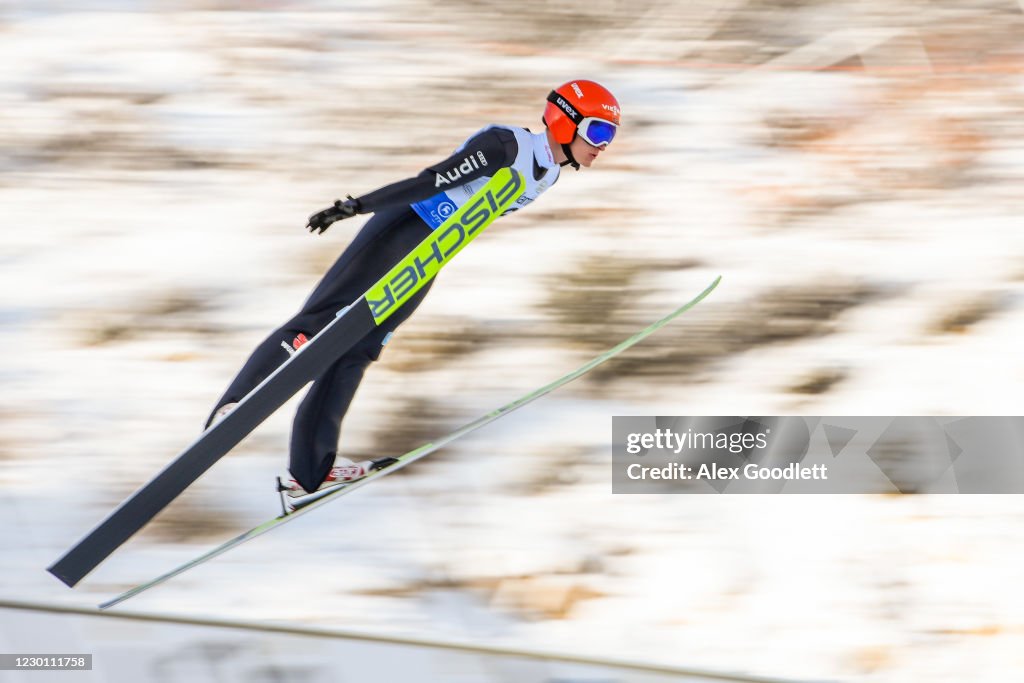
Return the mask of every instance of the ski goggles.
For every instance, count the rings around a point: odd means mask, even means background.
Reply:
[[[587,117],[580,122],[577,128],[577,133],[589,144],[596,147],[605,147],[614,139],[617,129],[617,125],[605,120],[593,117]]]

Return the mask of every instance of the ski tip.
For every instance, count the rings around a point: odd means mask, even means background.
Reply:
[[[708,296],[711,292],[717,288],[722,279],[722,275],[720,274],[715,277],[715,279],[691,302],[695,304],[701,301]]]

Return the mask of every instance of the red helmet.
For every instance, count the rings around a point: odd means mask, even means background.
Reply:
[[[582,132],[585,140],[596,146],[604,146],[610,142],[620,121],[620,110],[618,101],[608,90],[596,82],[587,80],[574,80],[561,85],[549,94],[542,120],[552,132],[556,142],[566,145],[574,140],[578,132]],[[612,124],[611,127],[605,124],[594,127],[591,135],[587,136],[592,118]]]

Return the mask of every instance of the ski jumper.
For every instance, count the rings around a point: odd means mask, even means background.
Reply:
[[[531,202],[555,183],[560,173],[544,132],[536,134],[522,128],[493,125],[476,132],[448,158],[425,169],[417,176],[386,186],[358,198],[359,213],[374,213],[317,285],[298,313],[275,331],[256,348],[220,400],[207,422],[208,426],[221,405],[239,401],[267,377],[305,341],[312,338],[346,306],[356,300],[472,196],[502,167],[511,167],[522,175],[527,188],[513,211]],[[391,334],[415,311],[431,287],[431,281],[393,315],[343,355],[313,383],[297,409],[291,434],[289,471],[306,491],[315,491],[330,471],[337,453],[341,424],[368,365],[378,359]]]

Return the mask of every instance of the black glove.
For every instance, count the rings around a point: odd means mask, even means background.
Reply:
[[[353,198],[349,195],[345,201],[337,200],[332,207],[323,210],[310,216],[306,227],[311,232],[317,231],[321,234],[332,224],[336,221],[351,217],[360,212],[360,204],[358,200]]]

